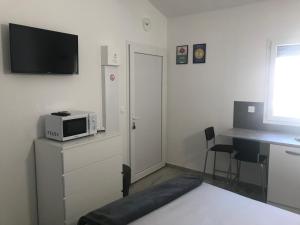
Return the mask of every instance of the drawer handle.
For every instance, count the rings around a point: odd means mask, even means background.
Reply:
[[[295,152],[291,151],[286,151],[287,154],[295,156],[300,156],[300,153]]]

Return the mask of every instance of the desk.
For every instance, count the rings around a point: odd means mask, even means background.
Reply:
[[[268,182],[268,190],[267,199],[268,203],[300,213],[300,181],[299,177],[300,169],[300,142],[294,139],[298,136],[294,134],[267,131],[251,130],[247,129],[233,128],[219,134],[222,136],[241,139],[257,141],[258,142],[270,144],[270,148]]]
[[[222,136],[237,138],[256,141],[263,143],[278,145],[284,146],[295,147],[300,148],[300,142],[294,138],[298,136],[297,135],[277,132],[265,131],[253,130],[237,128],[232,128],[220,134]]]

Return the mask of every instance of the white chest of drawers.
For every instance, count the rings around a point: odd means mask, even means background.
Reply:
[[[122,140],[120,135],[116,134],[106,134],[74,140],[62,143],[45,139],[39,139],[35,141],[36,163],[38,198],[39,225],[75,225],[80,217],[86,213],[122,197]]]
[[[270,145],[270,151],[268,185],[268,202],[277,206],[291,210],[300,213],[300,181],[299,177],[300,165],[300,148],[291,147],[275,145]]]

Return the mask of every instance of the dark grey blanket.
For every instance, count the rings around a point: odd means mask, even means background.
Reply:
[[[159,185],[153,187],[141,192],[133,194],[128,197],[118,200],[92,212],[80,218],[78,225],[125,225],[135,220],[140,218],[153,211],[167,204],[188,192],[194,189],[202,184],[202,178],[198,176],[188,175],[184,175],[168,181]]]

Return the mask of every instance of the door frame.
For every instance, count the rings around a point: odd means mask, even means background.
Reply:
[[[128,143],[129,161],[131,169],[131,184],[165,166],[166,164],[167,135],[166,130],[167,126],[167,54],[165,49],[163,49],[147,45],[139,44],[131,42],[127,42],[127,54],[128,58],[127,62],[128,68],[128,82],[127,86],[128,94],[128,131],[129,132],[128,139]],[[134,54],[138,52],[138,53],[162,57],[162,66],[163,64],[162,73],[162,113],[161,111],[162,119],[162,125],[161,129],[162,133],[162,142],[161,146],[162,150],[162,162],[155,166],[147,169],[137,174],[136,175],[135,158],[135,152],[134,143],[131,143],[131,139],[132,135],[131,131],[133,122],[132,117],[133,116],[132,112],[133,104],[131,100],[133,95],[131,87],[135,81],[132,78],[131,74],[134,74]]]

